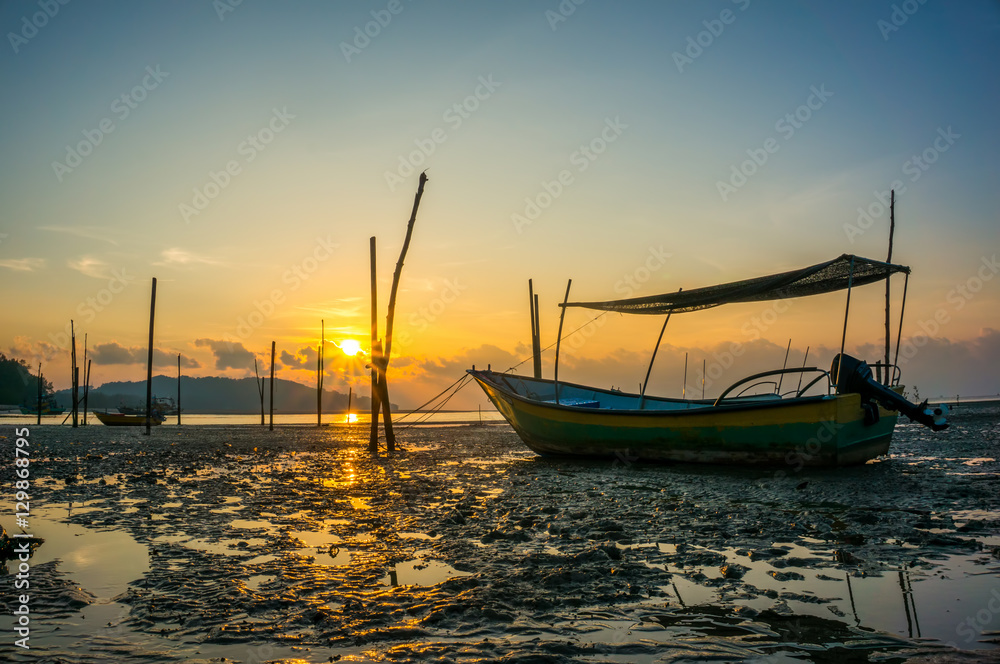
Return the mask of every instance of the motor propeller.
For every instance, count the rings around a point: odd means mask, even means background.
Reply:
[[[948,409],[944,403],[931,408],[926,400],[919,404],[914,404],[892,390],[874,380],[871,369],[866,362],[845,354],[838,354],[833,361],[831,369],[831,377],[839,393],[851,392],[860,394],[865,399],[871,399],[889,410],[895,410],[920,423],[936,431],[944,430],[949,426],[946,420]]]

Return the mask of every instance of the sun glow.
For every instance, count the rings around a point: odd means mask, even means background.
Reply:
[[[352,339],[345,339],[338,346],[347,356],[355,356],[362,351],[359,341]]]

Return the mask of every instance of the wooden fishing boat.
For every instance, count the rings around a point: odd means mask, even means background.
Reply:
[[[737,464],[788,464],[794,467],[855,465],[887,453],[899,413],[937,430],[947,428],[945,408],[913,404],[904,398],[896,363],[877,362],[878,381],[867,363],[843,353],[843,337],[840,351],[829,370],[811,367],[777,369],[740,379],[714,399],[671,399],[645,395],[645,381],[639,393],[626,393],[558,381],[558,340],[555,376],[553,380],[474,369],[468,371],[529,448],[540,454],[617,457],[624,460],[674,461]],[[910,268],[845,254],[832,261],[789,272],[676,293],[606,302],[568,302],[569,289],[562,307],[576,306],[625,313],[667,314],[695,311],[732,302],[754,302],[804,296],[848,289],[848,310],[851,288],[888,279],[893,273],[909,274]],[[779,387],[767,395],[739,396],[762,383],[779,386],[787,373],[809,378],[783,394]]]
[[[138,415],[133,415],[129,414],[93,411],[93,415],[103,424],[107,426],[145,426],[147,422],[146,414]],[[162,414],[154,411],[149,423],[152,425],[160,425],[165,419]]]

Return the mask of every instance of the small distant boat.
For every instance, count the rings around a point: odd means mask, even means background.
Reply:
[[[542,455],[616,457],[632,460],[672,461],[733,464],[781,464],[827,466],[858,464],[887,453],[899,413],[936,430],[945,429],[947,408],[913,404],[904,398],[896,364],[875,363],[881,379],[874,379],[869,364],[843,353],[843,347],[829,371],[815,367],[782,368],[750,376],[734,383],[714,399],[676,399],[647,396],[642,392],[633,394],[546,379],[474,369],[468,372],[529,448]],[[884,281],[893,273],[909,273],[911,268],[844,254],[828,262],[793,271],[714,286],[654,296],[602,302],[562,303],[563,308],[574,306],[619,313],[664,314],[691,312],[728,303],[769,301],[846,290],[856,286]],[[809,375],[806,385],[781,393],[781,377],[791,374]],[[743,396],[752,387],[771,384],[770,393]],[[805,394],[815,385],[822,393]]]
[[[55,401],[55,400],[51,398],[42,402],[41,413],[43,415],[59,415],[64,413],[65,409],[59,406]],[[24,415],[39,415],[39,410],[37,404],[33,405],[24,405],[20,406],[20,412]]]
[[[145,426],[147,421],[145,414],[140,415],[134,414],[126,414],[119,412],[114,413],[108,412],[93,411],[93,415],[103,424],[107,426]],[[160,425],[165,421],[165,417],[160,413],[154,411],[150,420],[150,425]]]

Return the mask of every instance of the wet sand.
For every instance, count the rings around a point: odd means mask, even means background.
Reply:
[[[1000,410],[994,406],[961,408],[944,437],[910,424],[898,425],[891,457],[856,468],[817,471],[638,464],[626,458],[584,461],[536,457],[506,425],[410,428],[400,435],[404,451],[391,458],[369,457],[366,426],[282,427],[272,432],[253,426],[159,426],[148,439],[138,431],[103,428],[31,427],[34,531],[48,539],[32,558],[32,651],[23,655],[5,642],[0,648],[14,661],[96,662],[128,657],[137,662],[270,661],[741,662],[1000,661],[1000,589]],[[5,598],[14,596],[10,573],[2,578]],[[0,624],[11,635],[9,610]]]

